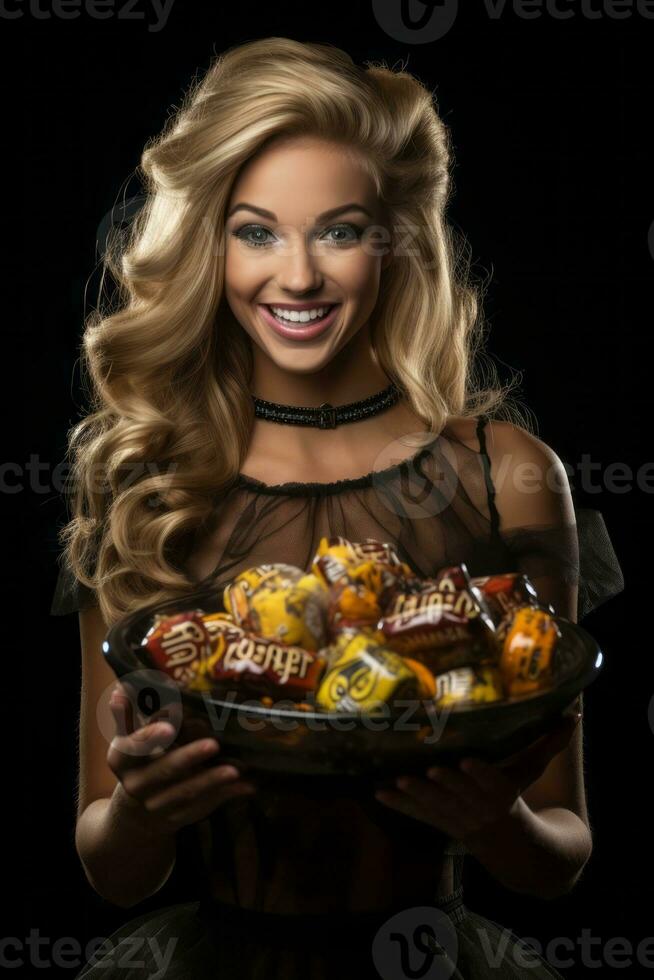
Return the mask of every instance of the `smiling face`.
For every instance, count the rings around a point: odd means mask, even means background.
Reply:
[[[319,139],[296,138],[273,142],[247,163],[236,181],[227,207],[226,238],[225,296],[234,315],[253,342],[255,377],[274,365],[273,373],[312,374],[338,363],[338,354],[354,341],[353,347],[369,342],[368,321],[377,301],[381,271],[391,257],[374,183],[358,160],[339,146]]]

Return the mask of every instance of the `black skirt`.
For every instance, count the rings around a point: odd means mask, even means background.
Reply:
[[[425,976],[456,980],[522,980],[526,977],[541,980],[563,977],[531,946],[503,926],[466,908],[461,888],[431,905],[372,913],[289,915],[255,911],[214,901],[201,901],[178,904],[135,918],[109,936],[77,976],[89,980],[195,980],[199,978],[224,978],[228,980],[332,980],[336,975],[343,980],[377,980],[401,976]]]

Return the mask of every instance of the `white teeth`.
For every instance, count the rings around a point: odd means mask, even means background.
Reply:
[[[271,306],[270,308],[277,318],[293,322],[301,322],[305,323],[323,316],[332,307],[326,306],[309,310],[304,310],[299,312],[294,310],[289,310]]]

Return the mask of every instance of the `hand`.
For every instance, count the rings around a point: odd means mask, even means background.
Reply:
[[[444,767],[432,767],[427,772],[427,779],[409,776],[399,777],[396,781],[397,790],[379,790],[374,794],[377,800],[411,817],[435,827],[451,837],[464,843],[472,841],[498,821],[517,812],[523,791],[542,775],[552,758],[562,751],[569,742],[582,714],[560,716],[551,730],[524,749],[498,764],[491,764],[480,759],[468,757],[461,760],[459,771]]]
[[[155,835],[169,836],[184,826],[201,820],[225,802],[234,797],[252,794],[257,789],[252,783],[241,779],[239,770],[230,765],[206,766],[205,761],[212,758],[220,747],[216,738],[197,739],[172,750],[163,750],[175,734],[174,726],[168,721],[153,721],[135,730],[131,701],[123,685],[119,681],[112,693],[109,703],[116,723],[117,734],[112,740],[107,755],[107,763],[118,779],[117,803],[139,816]]]

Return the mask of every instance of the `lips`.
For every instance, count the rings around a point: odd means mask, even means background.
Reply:
[[[310,309],[320,308],[320,306],[330,306],[326,314],[321,317],[306,321],[283,321],[276,318],[269,304],[259,304],[259,309],[264,320],[278,335],[286,339],[297,340],[310,340],[318,336],[328,329],[335,320],[341,304],[318,304],[314,303],[310,307],[303,303],[293,307],[288,304],[279,304],[280,308],[300,310],[301,306]]]
[[[276,307],[288,311],[295,311],[299,312],[337,305],[336,301],[318,300],[294,304],[291,303],[281,302],[262,304],[269,308]]]
[[[275,316],[273,306],[286,312],[296,312],[300,313],[317,309],[326,309],[327,312],[322,317],[318,317],[305,321],[284,320],[283,322],[294,323],[313,323],[327,316],[336,304],[323,302],[324,303],[315,303],[311,305],[300,305],[296,306],[284,304],[264,304],[271,314]]]

